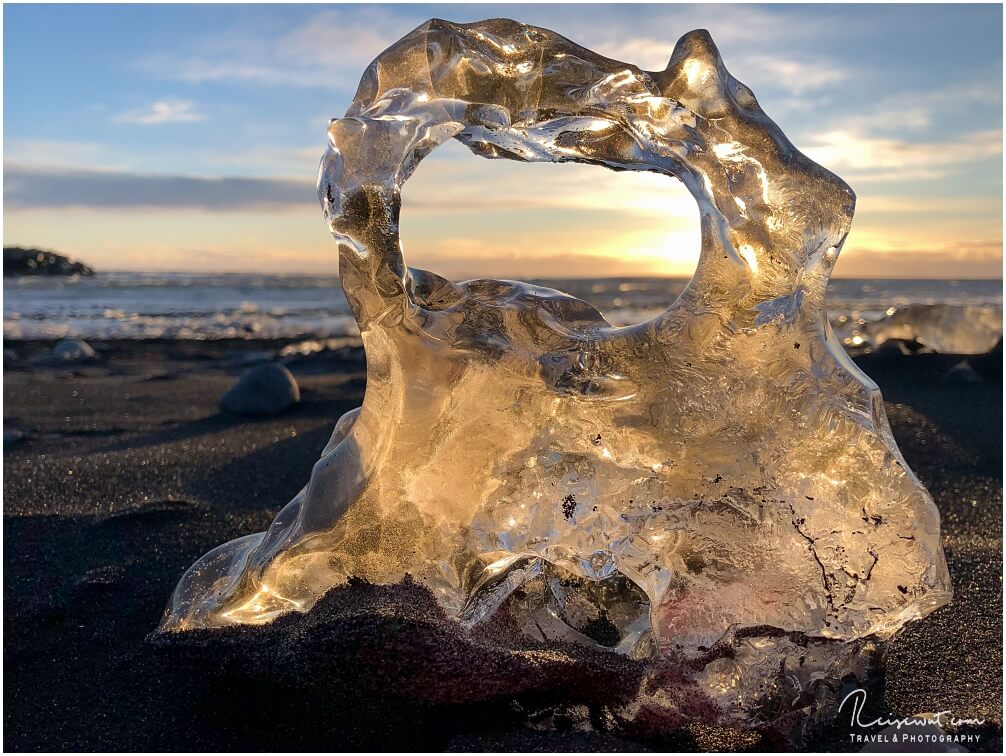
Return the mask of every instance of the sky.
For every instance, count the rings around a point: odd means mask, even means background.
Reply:
[[[834,274],[839,277],[998,278],[1002,272],[1002,7],[998,5],[438,5],[4,5],[3,244],[51,248],[103,270],[336,273],[337,252],[319,210],[314,187],[328,120],[346,112],[366,65],[389,45],[430,17],[466,22],[502,15],[551,29],[602,54],[652,70],[663,70],[679,36],[694,28],[709,29],[731,73],[754,91],[762,107],[802,152],[844,178],[858,194],[857,217]],[[403,190],[402,239],[407,262],[450,277],[689,276],[696,265],[699,243],[696,203],[676,180],[653,174],[616,173],[592,166],[527,164],[483,160],[452,140],[425,159]]]

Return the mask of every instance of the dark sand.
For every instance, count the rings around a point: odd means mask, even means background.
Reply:
[[[772,734],[666,722],[620,721],[605,704],[637,688],[643,668],[614,655],[520,641],[500,627],[463,637],[420,587],[410,584],[381,588],[358,583],[335,590],[308,615],[289,617],[260,630],[197,634],[183,645],[148,639],[180,574],[205,551],[233,537],[261,530],[304,483],[338,416],[359,404],[365,387],[362,350],[348,348],[290,365],[302,386],[302,403],[275,419],[242,420],[218,415],[215,402],[241,372],[230,350],[278,349],[273,343],[97,342],[102,359],[93,365],[54,368],[28,365],[47,344],[6,342],[20,357],[4,376],[4,429],[27,434],[4,452],[4,750],[501,750],[786,749],[788,742]],[[945,545],[956,592],[955,603],[911,626],[889,645],[880,680],[871,692],[875,714],[905,715],[947,710],[959,717],[988,719],[969,750],[1002,750],[1002,383],[948,384],[940,378],[960,358],[885,352],[858,360],[883,388],[892,427],[907,460],[934,496],[943,514]],[[805,746],[859,751],[848,742],[849,726],[837,723]],[[680,704],[684,717],[710,720],[702,702],[682,687]]]

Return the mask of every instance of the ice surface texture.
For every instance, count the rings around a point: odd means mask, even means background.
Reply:
[[[824,299],[826,283],[853,218],[854,195],[845,183],[798,152],[760,108],[751,91],[728,73],[708,33],[694,30],[679,41],[665,71],[650,72],[597,55],[551,32],[503,19],[463,25],[434,19],[395,43],[368,68],[346,117],[332,121],[319,180],[319,196],[340,252],[340,276],[365,343],[368,374],[365,402],[340,420],[306,487],[280,512],[268,531],[229,542],[208,553],[183,576],[161,626],[170,630],[266,622],[284,612],[307,610],[330,588],[355,575],[383,584],[412,573],[459,619],[472,626],[504,608],[537,637],[581,640],[634,655],[699,654],[733,639],[765,662],[739,669],[710,664],[703,674],[724,691],[753,669],[779,670],[778,652],[807,643],[884,638],[951,599],[935,504],[903,460],[889,429],[878,388],[848,359],[828,327]],[[659,172],[685,183],[701,213],[702,255],[690,286],[663,314],[636,326],[612,328],[590,304],[553,290],[497,279],[456,283],[405,265],[399,237],[400,190],[422,158],[452,137],[483,157],[549,162],[577,161],[613,169]]]

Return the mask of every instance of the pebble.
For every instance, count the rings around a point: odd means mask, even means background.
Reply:
[[[25,435],[22,431],[16,430],[5,430],[3,433],[3,446],[5,450],[24,440]]]
[[[972,384],[984,382],[983,378],[979,373],[975,371],[967,361],[962,361],[950,369],[943,377],[944,382],[955,384]]]
[[[75,362],[88,361],[96,359],[97,355],[95,351],[86,341],[75,339],[67,339],[59,342],[54,346],[49,356],[50,360],[57,362]]]

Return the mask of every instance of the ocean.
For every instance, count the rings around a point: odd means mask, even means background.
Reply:
[[[166,338],[200,340],[231,338],[271,338],[312,339],[355,335],[357,330],[337,276],[109,272],[89,277],[21,277],[4,279],[4,339],[80,338],[93,340]],[[837,279],[830,283],[827,300],[830,320],[846,346],[860,346],[882,330],[879,326],[912,312],[911,318],[945,319],[952,314],[956,330],[980,323],[984,340],[1002,333],[1003,281],[997,280]],[[687,279],[646,278],[544,279],[533,282],[561,290],[592,303],[616,326],[644,321],[667,307],[685,287]]]

